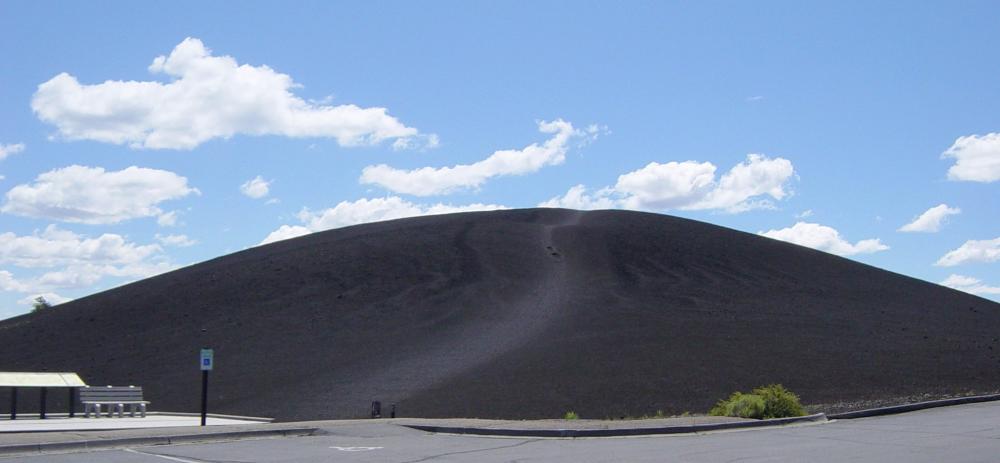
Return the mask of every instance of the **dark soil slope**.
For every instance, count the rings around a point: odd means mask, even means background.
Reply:
[[[398,404],[401,416],[512,418],[555,417],[573,409],[586,418],[704,409],[734,390],[780,381],[811,403],[995,389],[1000,382],[1000,304],[813,250],[691,220],[637,212],[536,209],[421,217],[338,229],[243,251],[61,305],[51,310],[0,322],[0,370],[78,371],[89,384],[136,384],[144,386],[155,410],[197,411],[200,380],[196,356],[203,345],[216,348],[216,364],[209,399],[213,412],[276,417],[283,420],[364,416],[372,399]]]

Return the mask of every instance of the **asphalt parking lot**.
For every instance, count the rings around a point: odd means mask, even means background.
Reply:
[[[665,436],[613,438],[560,439],[473,437],[427,433],[383,422],[364,422],[324,428],[323,435],[292,438],[276,438],[204,444],[151,446],[68,454],[54,454],[0,459],[4,462],[44,463],[84,462],[133,463],[180,462],[185,463],[226,462],[413,462],[436,461],[518,462],[539,461],[648,461],[715,462],[825,461],[996,462],[1000,455],[1000,401],[925,410],[896,415],[786,427]]]

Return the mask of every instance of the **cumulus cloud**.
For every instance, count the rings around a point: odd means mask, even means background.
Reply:
[[[972,277],[954,274],[952,274],[939,284],[975,295],[1000,295],[1000,287],[987,285],[980,280]]]
[[[23,143],[17,143],[15,144],[0,144],[0,160],[4,160],[7,156],[18,153],[24,150],[25,146]]]
[[[378,185],[396,193],[424,196],[447,194],[461,189],[477,188],[489,179],[497,176],[520,175],[535,172],[546,166],[561,164],[565,159],[571,137],[596,137],[600,130],[597,126],[590,127],[594,132],[575,130],[571,123],[559,119],[549,122],[543,121],[539,122],[539,131],[554,135],[542,144],[534,143],[520,150],[498,150],[485,159],[471,164],[462,164],[449,167],[426,167],[410,170],[397,169],[384,164],[365,167],[359,180],[363,184]]]
[[[132,166],[119,171],[108,172],[103,169],[75,165],[39,174],[34,183],[18,185],[6,193],[6,200],[0,211],[10,214],[78,223],[95,224],[111,224],[139,217],[161,216],[165,213],[157,205],[164,201],[182,198],[190,194],[199,194],[198,190],[188,186],[187,179],[172,172]]]
[[[887,250],[889,246],[882,244],[879,239],[865,239],[852,244],[840,236],[839,232],[834,228],[814,223],[797,222],[794,226],[778,230],[770,230],[766,232],[757,232],[760,235],[823,251],[842,256],[849,256],[859,254],[867,254]]]
[[[432,205],[416,204],[394,196],[382,198],[364,198],[354,201],[343,201],[331,208],[315,211],[304,208],[297,216],[303,225],[284,225],[270,234],[259,244],[263,244],[304,235],[309,233],[352,225],[410,217],[463,212],[507,209],[503,205],[485,204],[454,205],[438,203]]]
[[[276,230],[267,235],[258,245],[262,245],[306,235],[311,233],[314,231],[304,226],[292,225],[282,225]]]
[[[948,216],[958,214],[962,211],[958,208],[952,208],[945,204],[941,204],[931,208],[926,211],[909,223],[899,228],[898,231],[903,232],[924,232],[931,233],[939,231],[942,225]]]
[[[158,245],[141,245],[129,242],[121,235],[106,233],[96,238],[90,238],[59,228],[55,225],[50,225],[42,231],[29,235],[19,236],[11,232],[0,233],[0,263],[9,263],[21,267],[35,268],[40,267],[50,267],[80,263],[119,265],[135,264],[143,261],[161,250]]]
[[[390,140],[410,139],[419,135],[418,130],[406,126],[381,107],[364,108],[351,104],[335,106],[303,100],[291,92],[298,86],[289,75],[277,72],[266,65],[239,64],[232,56],[215,56],[197,38],[185,38],[169,55],[156,57],[148,68],[151,73],[165,75],[170,82],[109,80],[98,84],[81,84],[73,75],[62,73],[39,85],[30,105],[39,119],[56,126],[59,135],[68,140],[90,140],[145,149],[192,149],[211,139],[232,137],[237,134],[335,138],[341,146],[371,145]]]
[[[175,268],[162,253],[162,249],[156,244],[144,245],[131,242],[121,235],[107,233],[94,238],[81,235],[50,225],[42,231],[37,231],[33,234],[20,236],[10,232],[0,234],[0,264],[9,265],[40,274],[25,278],[17,278],[9,270],[0,270],[0,290],[5,291],[36,294],[60,288],[80,288],[90,286],[107,277],[116,277],[134,279],[155,275]]]
[[[948,171],[948,180],[959,181],[990,182],[1000,180],[1000,133],[989,133],[983,136],[973,135],[960,137],[942,154],[942,158],[954,158],[956,162]]]
[[[615,192],[609,188],[602,189],[594,194],[588,194],[584,185],[580,184],[570,188],[566,194],[560,197],[556,197],[539,204],[539,207],[564,208],[583,210],[608,209],[620,208],[619,201],[610,197]]]
[[[937,266],[943,266],[947,267],[976,262],[986,263],[995,262],[1000,260],[1000,237],[990,240],[968,240],[958,248],[951,251],[940,258],[935,264]]]
[[[175,247],[189,247],[197,244],[197,240],[192,239],[183,234],[169,235],[164,235],[156,234],[155,237],[157,241],[166,246]]]
[[[716,166],[709,162],[688,161],[660,163],[652,162],[642,168],[619,176],[616,184],[612,187],[605,187],[591,194],[581,185],[573,186],[564,196],[552,198],[541,203],[540,207],[597,208],[620,208],[638,210],[666,210],[670,209],[693,210],[722,210],[735,213],[762,208],[774,208],[773,204],[767,197],[780,200],[788,196],[785,185],[795,172],[791,162],[782,158],[771,158],[758,154],[750,154],[745,161],[735,166],[719,178],[716,177]]]
[[[0,291],[17,292],[27,292],[31,291],[31,286],[28,284],[17,279],[11,272],[4,270],[0,270]]]
[[[259,175],[254,178],[242,184],[240,188],[241,193],[248,197],[256,199],[266,197],[269,193],[270,181],[265,180]]]
[[[619,176],[614,190],[624,196],[623,201],[624,207],[630,209],[675,209],[693,205],[704,199],[715,186],[715,166],[709,162],[683,161],[685,162],[670,162],[663,164],[652,162],[640,169]]]

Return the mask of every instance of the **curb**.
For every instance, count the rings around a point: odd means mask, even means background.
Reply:
[[[303,427],[272,430],[256,430],[176,435],[172,436],[131,437],[123,438],[98,439],[79,441],[29,444],[0,445],[0,457],[29,455],[38,454],[103,450],[124,447],[199,443],[204,442],[218,442],[267,437],[292,437],[307,436],[315,434],[319,429],[314,427]]]
[[[876,408],[835,414],[827,415],[831,419],[852,419],[886,415],[903,413],[932,408],[1000,400],[1000,394],[994,394],[990,395],[974,396],[921,402],[894,406]]]
[[[233,419],[237,420],[254,421],[265,423],[270,423],[274,421],[274,418],[245,416],[208,413],[205,415],[210,418]],[[152,416],[172,416],[195,417],[201,417],[200,413],[179,412],[159,411],[151,411],[146,414]]]
[[[826,415],[822,413],[798,417],[751,421],[680,426],[641,428],[575,430],[571,429],[542,429],[538,430],[522,429],[500,429],[419,425],[402,425],[415,429],[427,432],[438,433],[514,437],[553,437],[560,438],[632,436],[692,433],[721,430],[762,427],[779,426],[801,423],[828,421]]]

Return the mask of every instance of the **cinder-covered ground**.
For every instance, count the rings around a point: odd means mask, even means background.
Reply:
[[[156,410],[197,411],[199,395],[198,348],[214,347],[217,364],[209,391],[213,412],[300,420],[365,416],[372,399],[397,404],[401,417],[555,418],[572,409],[585,419],[703,411],[731,392],[777,381],[801,395],[805,403],[866,403],[887,398],[992,391],[1000,381],[1000,304],[824,253],[696,221],[639,212],[531,209],[423,217],[348,227],[258,247],[64,304],[51,310],[0,321],[0,371],[76,371],[90,384],[141,384]],[[37,399],[23,392],[19,407],[28,412]],[[55,409],[64,398],[61,392],[49,395]],[[6,412],[7,390],[1,390],[0,405]]]

